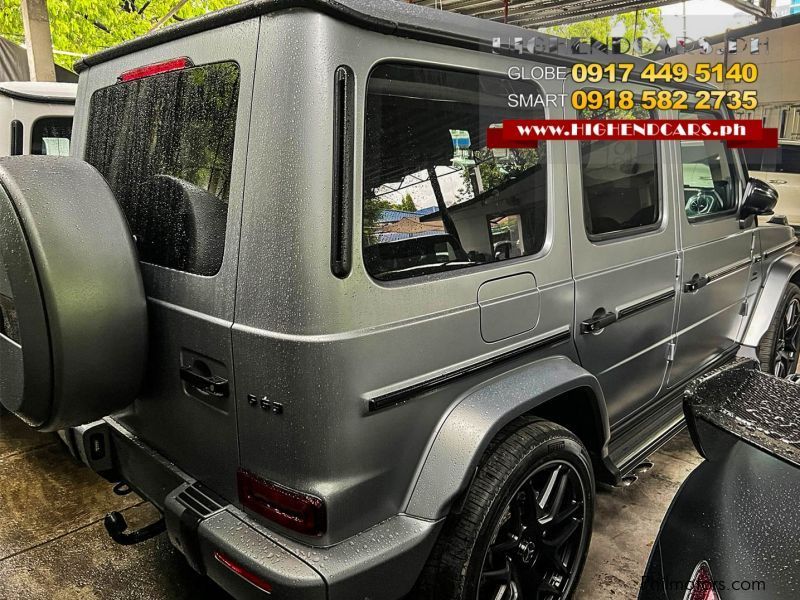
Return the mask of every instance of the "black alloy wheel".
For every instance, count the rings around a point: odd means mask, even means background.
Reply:
[[[758,357],[762,371],[784,378],[794,374],[797,370],[800,353],[800,287],[792,283],[788,283],[771,323],[758,348]]]
[[[486,553],[477,600],[563,600],[573,588],[575,581],[575,568],[588,542],[583,526],[586,508],[586,491],[578,473],[573,465],[563,460],[554,460],[538,467],[518,489],[507,506],[496,533]]]
[[[574,592],[584,565],[590,542],[594,510],[594,478],[591,458],[586,448],[574,434],[560,425],[531,416],[525,416],[507,425],[489,445],[464,496],[455,502],[411,597],[415,600],[567,600]]]
[[[787,305],[782,316],[777,335],[773,360],[773,374],[778,377],[784,378],[796,371],[798,362],[798,343],[800,339],[800,298],[794,297]]]

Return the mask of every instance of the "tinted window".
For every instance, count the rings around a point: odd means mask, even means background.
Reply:
[[[374,69],[368,85],[364,161],[363,239],[365,263],[370,274],[379,279],[396,279],[481,265],[537,253],[542,248],[546,231],[546,186],[545,149],[491,150],[486,148],[486,130],[514,116],[508,106],[508,94],[538,95],[539,88],[528,82],[513,82],[506,78],[415,66],[385,64]],[[526,118],[544,118],[543,110],[525,110]]]
[[[779,148],[769,149],[753,149],[749,148],[742,150],[746,163],[748,169],[758,171],[792,173],[796,174],[800,173],[800,144],[783,142],[779,144]]]
[[[219,271],[223,257],[239,84],[239,69],[235,63],[226,62],[172,72],[118,84],[99,90],[92,96],[87,158],[107,179],[127,218],[143,261],[202,275],[212,275]]]
[[[691,219],[696,219],[734,211],[737,204],[737,190],[735,172],[731,152],[723,142],[712,140],[680,141],[684,194],[684,205],[687,216]],[[714,119],[718,116],[710,113],[681,113],[680,118],[685,120],[698,119]]]
[[[657,169],[657,146],[655,141],[604,141],[586,141],[580,143],[585,220],[587,232],[592,239],[600,239],[624,232],[633,233],[644,228],[649,230],[659,222],[660,216]],[[651,119],[650,112],[637,108],[628,111],[616,109],[586,110],[579,112],[579,118],[592,119]]]
[[[68,117],[48,117],[46,118],[41,118],[34,122],[31,137],[31,154],[38,155],[53,155],[68,156],[70,152],[70,143],[72,131],[72,118]]]

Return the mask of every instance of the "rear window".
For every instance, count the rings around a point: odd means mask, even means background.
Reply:
[[[378,280],[393,280],[474,267],[535,254],[542,249],[546,231],[546,186],[545,143],[534,149],[487,149],[486,130],[516,116],[509,108],[509,97],[538,97],[541,88],[530,82],[513,81],[505,77],[411,65],[384,64],[375,68],[368,82],[364,160],[363,251],[367,271]],[[526,109],[525,118],[545,118],[543,109]]]
[[[72,132],[72,117],[45,117],[35,121],[32,129],[31,140],[31,154],[38,155],[49,155],[68,156],[70,153],[70,143]]]
[[[104,175],[126,215],[142,261],[174,269],[207,276],[217,274],[222,263],[226,229],[239,83],[239,68],[235,62],[222,62],[157,75],[113,85],[96,91],[91,100],[86,159]]]

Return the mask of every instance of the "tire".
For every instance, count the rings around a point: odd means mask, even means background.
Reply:
[[[797,369],[800,339],[800,287],[789,282],[768,330],[763,337],[758,349],[758,358],[760,362],[762,371],[770,373],[779,377],[785,377],[794,373]]]
[[[105,179],[91,165],[75,158],[46,156],[0,157],[0,365],[0,403],[32,427],[47,432],[97,420],[127,406],[137,395],[144,377],[147,347],[147,306],[136,249],[125,218]]]
[[[570,598],[583,568],[590,542],[594,507],[594,479],[590,458],[584,446],[571,432],[551,422],[524,417],[505,428],[487,450],[467,494],[460,512],[449,516],[418,583],[417,592],[412,597],[421,600],[463,600],[562,599]],[[569,553],[566,572],[556,578],[547,557],[560,551],[544,542],[557,539],[570,529],[575,529],[561,548]],[[562,482],[565,487],[557,517],[543,526],[547,513],[554,508]],[[553,586],[554,594],[537,596],[533,591],[549,583]],[[534,515],[533,497],[544,504],[538,516]],[[543,498],[548,487],[552,491]],[[521,525],[528,522],[527,530]]]

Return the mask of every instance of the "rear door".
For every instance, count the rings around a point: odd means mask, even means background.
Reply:
[[[669,202],[669,181],[662,169],[665,143],[650,141],[593,141],[568,144],[569,178],[573,265],[576,289],[575,328],[578,352],[583,366],[598,377],[606,397],[612,430],[644,408],[659,392],[665,379],[667,364],[666,350],[672,330],[675,302],[675,280],[677,251],[675,226]],[[657,114],[635,107],[631,110],[586,110],[575,116],[588,119],[655,119]]]
[[[751,275],[755,226],[741,229],[738,218],[738,208],[744,185],[742,170],[736,155],[722,141],[705,140],[701,141],[684,141],[675,145],[678,152],[679,203],[684,207],[679,212],[680,234],[682,247],[680,304],[676,340],[675,358],[669,373],[669,387],[682,383],[734,347],[744,312],[743,305]],[[711,119],[719,117],[712,113],[695,112],[682,114],[681,119]]]
[[[76,149],[106,177],[127,217],[139,251],[149,303],[150,331],[149,364],[142,397],[118,420],[192,476],[203,481],[228,498],[235,498],[235,472],[239,461],[231,342],[245,161],[258,25],[256,21],[206,32],[99,65],[88,72],[91,97],[85,146]],[[158,65],[148,71],[136,70],[145,65]]]

